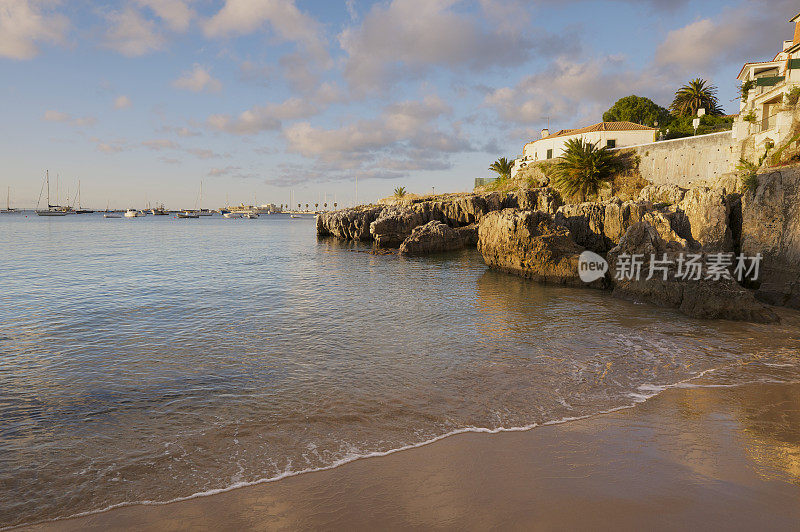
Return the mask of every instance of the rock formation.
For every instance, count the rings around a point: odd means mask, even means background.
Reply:
[[[573,241],[567,228],[554,222],[549,214],[538,211],[522,211],[514,209],[507,209],[487,214],[481,221],[478,228],[479,240],[478,248],[487,264],[491,267],[538,281],[557,284],[579,286],[583,285],[578,275],[578,258],[583,249]]]
[[[699,280],[683,278],[677,271],[678,255],[686,256],[687,250],[675,242],[665,242],[655,229],[644,221],[630,227],[617,246],[608,253],[609,269],[614,287],[612,295],[619,298],[649,303],[677,309],[690,316],[699,318],[739,320],[763,323],[778,322],[779,318],[770,308],[756,301],[753,294],[740,286],[731,278],[707,279],[705,272]],[[642,256],[641,275],[621,279],[616,275],[621,257]],[[650,279],[651,256],[662,261],[666,256],[665,270],[653,269],[654,274]]]
[[[763,255],[760,275],[761,283],[756,295],[760,299],[771,304],[800,308],[800,167],[760,175],[757,191],[742,196],[742,215],[741,244],[742,252],[748,256]]]
[[[465,242],[458,230],[438,221],[431,221],[424,225],[415,228],[407,239],[402,243],[399,250],[400,254],[409,255],[425,255],[461,249],[465,248]]]

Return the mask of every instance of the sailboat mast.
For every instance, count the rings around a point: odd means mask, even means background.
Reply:
[[[48,209],[50,209],[50,194],[49,175],[49,170],[46,170],[47,193],[47,197]]]

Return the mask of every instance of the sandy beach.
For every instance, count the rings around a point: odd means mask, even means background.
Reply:
[[[456,435],[425,446],[380,457],[359,460],[331,470],[310,473],[209,496],[163,505],[135,505],[79,518],[39,525],[32,530],[137,530],[414,529],[622,530],[691,528],[701,525],[732,530],[791,530],[800,522],[800,384],[750,384],[736,387],[692,387],[671,389],[633,408],[591,418],[514,433]]]

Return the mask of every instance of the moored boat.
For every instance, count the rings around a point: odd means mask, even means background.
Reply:
[[[177,213],[177,218],[190,219],[195,219],[199,218],[200,215],[196,212],[190,211],[185,211]]]
[[[37,208],[34,212],[39,216],[65,216],[71,212],[74,213],[69,207],[63,207],[56,205],[50,205],[50,193],[49,170],[46,173],[47,201],[48,206],[47,210],[41,210]],[[41,191],[40,193],[40,200],[41,198]],[[38,201],[37,204],[38,207]]]
[[[141,217],[145,216],[146,214],[142,211],[141,211],[134,209],[127,209],[124,214],[124,217],[128,218]]]

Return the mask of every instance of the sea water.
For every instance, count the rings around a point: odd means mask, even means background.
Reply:
[[[799,318],[787,310],[781,326],[694,320],[674,311],[612,299],[607,292],[546,286],[487,269],[475,250],[416,259],[370,254],[368,245],[316,239],[314,218],[294,219],[279,214],[247,219],[154,217],[106,220],[101,214],[43,218],[29,214],[0,216],[0,527],[59,518],[136,502],[164,502],[341,464],[358,457],[391,452],[464,431],[519,430],[632,406],[669,386],[688,385],[699,375],[725,386],[745,379],[798,380]]]

